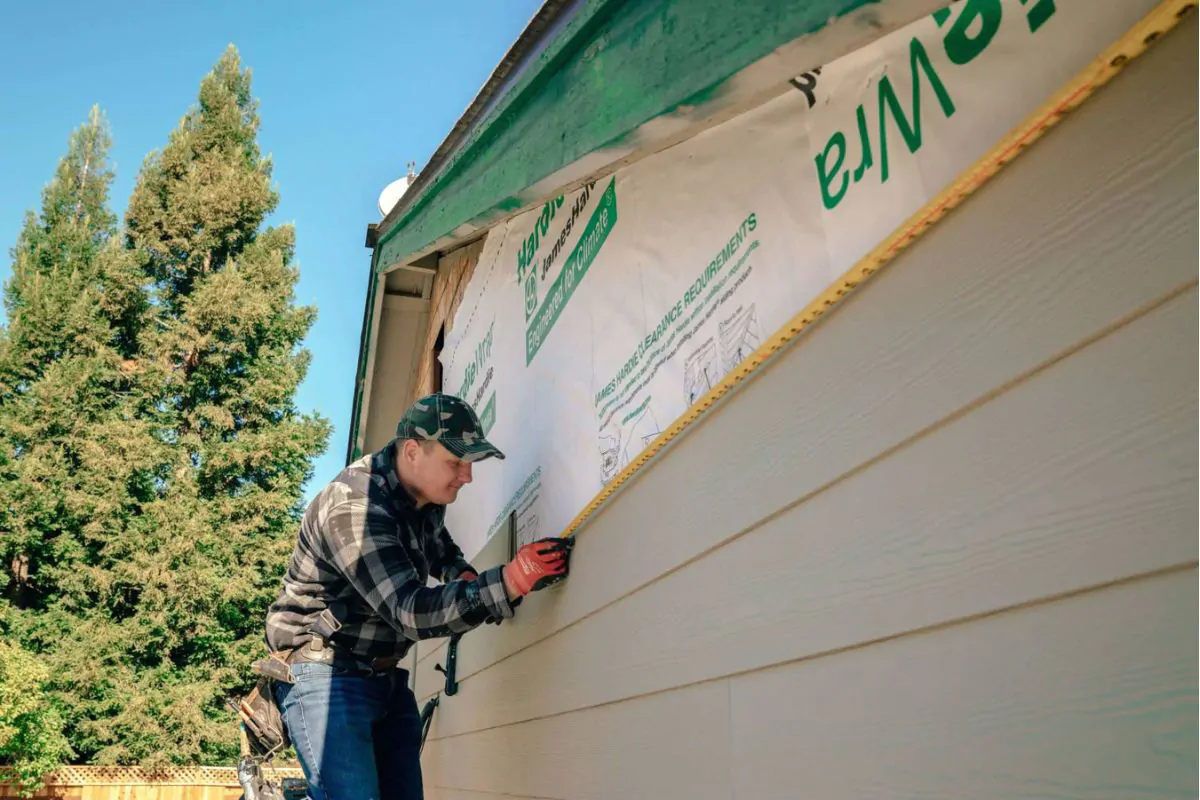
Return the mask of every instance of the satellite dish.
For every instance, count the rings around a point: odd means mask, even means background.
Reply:
[[[409,162],[408,167],[408,174],[388,184],[382,191],[378,199],[378,206],[381,216],[385,217],[390,212],[405,193],[416,177],[413,169],[415,162]]]
[[[408,187],[409,181],[408,177],[403,177],[387,185],[381,193],[378,199],[378,206],[381,216],[386,216],[404,194]]]

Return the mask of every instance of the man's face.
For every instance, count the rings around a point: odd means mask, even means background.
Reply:
[[[455,501],[461,488],[472,481],[472,464],[458,458],[439,443],[422,444],[411,440],[405,442],[402,454],[411,467],[409,474],[412,489],[421,495],[416,499],[440,505],[447,505]]]

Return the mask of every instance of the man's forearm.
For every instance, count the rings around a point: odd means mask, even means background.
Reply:
[[[416,641],[424,639],[442,637],[471,630],[491,618],[501,619],[514,617],[512,596],[506,586],[501,566],[482,571],[475,580],[457,580],[439,587],[418,586],[414,581],[407,584],[397,593],[395,614],[390,615],[395,621],[394,625],[406,638]]]

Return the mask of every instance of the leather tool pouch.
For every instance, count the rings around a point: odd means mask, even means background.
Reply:
[[[270,653],[267,658],[257,660],[250,665],[259,678],[251,692],[237,702],[230,702],[242,721],[252,755],[261,760],[269,759],[291,744],[279,707],[273,692],[274,682],[294,683],[289,664],[298,654],[297,649]],[[327,608],[310,627],[314,640],[302,647],[332,657],[333,650],[324,645],[342,625]]]
[[[244,726],[252,756],[261,759],[269,759],[291,744],[282,716],[273,694],[273,683],[276,679],[262,673],[251,692],[239,701],[234,706]],[[266,661],[276,661],[273,657]]]

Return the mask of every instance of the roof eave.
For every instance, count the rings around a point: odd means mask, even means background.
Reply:
[[[713,0],[666,6],[657,0],[578,0],[545,5],[511,51],[512,68],[494,73],[487,99],[480,98],[440,148],[436,169],[429,165],[380,227],[376,245],[378,270],[384,271],[461,242],[510,217],[574,187],[661,150],[790,90],[788,79],[859,48],[948,4],[943,0],[746,0],[733,4]]]

